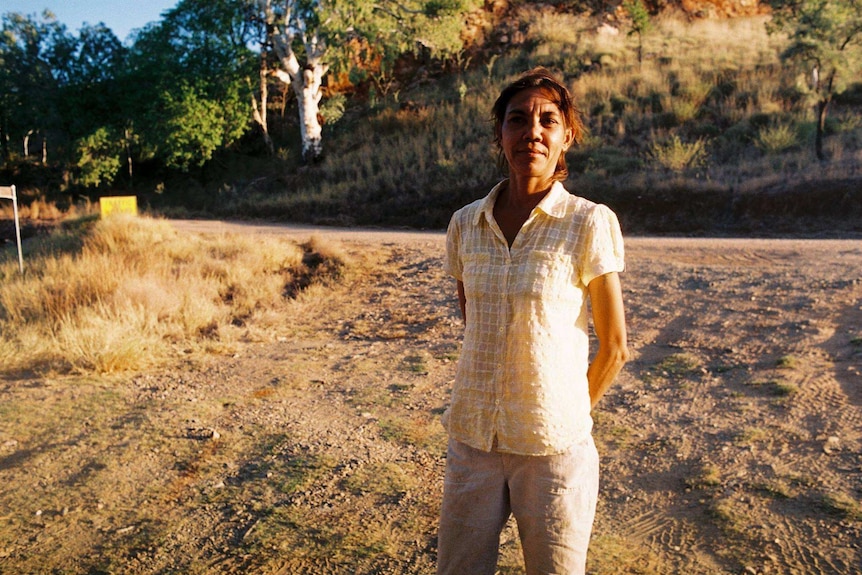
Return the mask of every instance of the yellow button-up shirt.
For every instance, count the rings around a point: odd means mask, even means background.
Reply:
[[[492,213],[501,185],[496,186],[489,194],[454,213],[447,232],[446,271],[464,284],[466,299],[466,327],[451,402],[443,420],[450,437],[478,449],[490,452],[495,440],[498,451],[526,455],[549,455],[563,452],[592,432],[588,379],[588,338],[587,287],[591,280],[601,275],[624,270],[624,245],[617,218],[608,207],[571,195],[558,181],[531,213],[510,248]]]

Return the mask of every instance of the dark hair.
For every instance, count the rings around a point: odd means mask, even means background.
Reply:
[[[498,150],[498,163],[503,170],[508,166],[502,149],[502,127],[508,106],[513,97],[520,92],[528,89],[537,88],[543,90],[549,99],[556,104],[560,111],[566,128],[573,130],[573,143],[580,144],[583,140],[586,130],[581,117],[581,113],[575,104],[569,90],[548,70],[542,67],[538,67],[529,71],[503,89],[492,109],[492,113],[494,124],[494,140]],[[568,175],[564,152],[558,161],[553,178],[562,181],[566,179]]]

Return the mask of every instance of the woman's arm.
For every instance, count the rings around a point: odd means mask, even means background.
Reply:
[[[593,279],[588,286],[591,302],[594,328],[599,342],[599,348],[588,370],[589,391],[593,408],[605,393],[629,357],[622,292],[618,273],[612,272]]]
[[[462,281],[457,280],[457,291],[459,303],[460,310],[462,318],[466,326],[466,297],[464,289],[464,285]]]

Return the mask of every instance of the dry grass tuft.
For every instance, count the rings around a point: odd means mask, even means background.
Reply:
[[[192,236],[179,234],[165,221],[143,218],[114,217],[98,222],[62,228],[30,250],[26,275],[21,277],[8,258],[0,266],[0,370],[78,371],[103,373],[141,369],[160,362],[180,351],[228,349],[232,342],[259,336],[255,326],[271,327],[273,314],[284,311],[290,299],[310,286],[337,280],[348,261],[338,247],[313,240],[302,246],[276,238],[226,235]]]
[[[370,493],[378,495],[383,499],[390,499],[397,500],[410,490],[416,488],[417,480],[403,466],[393,462],[373,463],[361,467],[348,476],[344,481],[344,487],[348,490],[357,494]]]
[[[826,510],[845,519],[855,521],[862,521],[862,504],[859,500],[852,496],[842,492],[824,494],[822,498],[822,504]]]
[[[717,487],[722,485],[722,479],[720,470],[714,465],[710,463],[703,463],[690,478],[687,478],[685,482],[688,487],[692,489],[704,489]]]
[[[641,575],[656,575],[660,573],[657,558],[647,546],[635,544],[627,538],[615,535],[597,535],[592,539],[588,556],[587,573],[592,574],[615,573],[623,573]]]

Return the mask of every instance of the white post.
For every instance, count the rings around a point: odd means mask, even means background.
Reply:
[[[13,202],[13,209],[18,255],[19,269],[20,273],[24,274],[23,264],[22,248],[20,230],[17,201],[16,189],[14,185],[6,187],[0,186],[0,199],[11,199]]]

